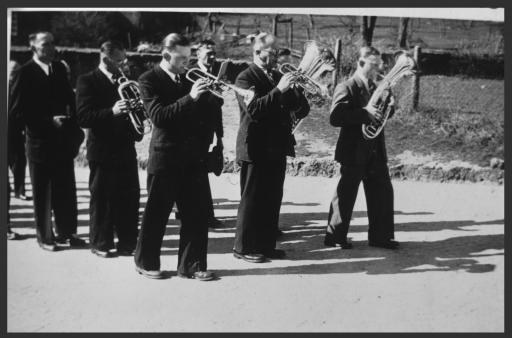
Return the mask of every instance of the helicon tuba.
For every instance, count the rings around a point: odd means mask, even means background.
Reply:
[[[303,88],[307,99],[311,102],[318,105],[326,100],[330,100],[331,96],[327,86],[323,85],[319,80],[323,78],[327,72],[331,72],[335,70],[336,65],[335,57],[331,50],[315,41],[312,40],[305,43],[303,57],[299,65],[295,67],[289,63],[285,63],[279,66],[278,70],[283,74],[290,72],[294,72],[298,75],[296,85]],[[298,119],[292,112],[292,133],[294,133],[303,121],[303,119]]]
[[[370,98],[368,105],[372,105],[378,109],[383,115],[382,119],[378,122],[362,125],[362,129],[363,137],[368,140],[376,138],[383,129],[390,115],[392,108],[390,104],[393,95],[392,90],[401,79],[406,76],[411,76],[417,72],[417,65],[414,59],[405,52],[400,52],[396,59],[395,65],[381,81]]]
[[[128,79],[125,75],[123,71],[119,68],[121,76],[117,79],[118,85],[118,93],[121,99],[128,100],[130,101],[130,107],[128,115],[134,129],[139,135],[145,135],[152,131],[152,125],[150,120],[147,116],[142,100],[139,86],[137,82]]]

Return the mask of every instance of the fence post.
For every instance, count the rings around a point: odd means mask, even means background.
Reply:
[[[293,49],[293,22],[291,18],[290,20],[290,30],[289,35],[290,45],[290,49]]]
[[[339,80],[340,75],[341,71],[341,66],[342,46],[342,40],[338,38],[336,41],[335,49],[334,54],[335,52],[335,68],[333,76],[333,88],[335,88]]]
[[[413,79],[414,83],[413,86],[413,110],[416,111],[418,107],[419,100],[420,80],[420,76],[418,72],[414,74]],[[417,46],[416,45],[414,49],[414,53],[413,57],[415,61],[419,71],[420,66],[419,62],[421,53],[421,47]]]

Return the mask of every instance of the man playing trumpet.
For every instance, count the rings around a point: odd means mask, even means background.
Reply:
[[[262,262],[267,258],[276,259],[285,258],[285,251],[276,249],[280,208],[282,200],[287,156],[294,156],[295,140],[291,132],[292,126],[292,112],[298,118],[304,118],[309,112],[309,105],[301,90],[293,86],[296,77],[295,73],[280,74],[274,69],[277,59],[276,39],[272,34],[262,33],[255,37],[253,48],[253,64],[238,76],[235,85],[241,88],[254,90],[256,96],[249,102],[237,94],[240,109],[240,126],[238,131],[236,147],[236,157],[241,169],[240,177],[241,191],[241,200],[239,205],[233,256],[254,263]]]
[[[369,225],[368,235],[369,245],[393,249],[398,247],[398,242],[393,240],[394,234],[393,189],[388,170],[384,134],[383,132],[373,139],[367,140],[363,137],[362,124],[378,123],[382,118],[382,112],[368,103],[375,89],[374,81],[382,63],[379,51],[372,47],[362,47],[359,52],[359,56],[356,73],[348,80],[338,85],[335,90],[331,109],[330,120],[331,125],[341,128],[335,152],[335,160],[341,163],[341,176],[334,196],[330,206],[327,230],[324,243],[328,246],[339,246],[343,249],[352,249],[352,244],[347,241],[347,235],[360,182],[363,181],[368,211]]]
[[[136,271],[146,277],[158,279],[167,277],[160,269],[160,254],[162,243],[170,213],[175,202],[179,210],[182,223],[179,236],[178,261],[178,276],[205,281],[215,279],[214,273],[207,270],[208,221],[210,214],[209,204],[211,201],[204,148],[210,143],[205,137],[209,130],[207,105],[222,104],[221,100],[209,100],[203,97],[208,90],[208,81],[199,78],[193,85],[183,78],[191,53],[190,41],[178,34],[172,33],[164,38],[162,45],[162,60],[157,66],[141,75],[139,79],[145,107],[153,124],[153,131],[149,148],[148,173],[148,199],[144,212],[135,255]]]
[[[138,229],[140,189],[138,174],[137,157],[134,143],[143,137],[135,131],[128,117],[131,106],[129,100],[120,98],[118,92],[118,80],[121,76],[120,68],[125,65],[126,53],[121,43],[114,41],[105,41],[100,48],[100,62],[98,68],[79,77],[77,81],[77,115],[80,126],[89,129],[87,141],[87,157],[90,170],[89,181],[90,197],[90,231],[89,238],[92,252],[100,257],[107,258],[113,255],[112,249],[116,248],[119,255],[133,255],[136,245]],[[118,241],[114,246],[114,231],[117,235]]]

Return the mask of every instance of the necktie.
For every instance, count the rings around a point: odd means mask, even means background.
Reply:
[[[48,76],[52,76],[53,72],[51,63],[49,64],[48,65]]]
[[[376,87],[375,83],[370,79],[368,81],[368,85],[370,96],[375,91]]]

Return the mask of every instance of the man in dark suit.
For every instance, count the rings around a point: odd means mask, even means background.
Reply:
[[[27,153],[33,193],[34,209],[38,242],[43,249],[53,251],[57,250],[57,245],[68,246],[84,246],[86,243],[76,235],[77,227],[77,203],[74,164],[73,160],[77,153],[84,136],[83,132],[76,123],[74,93],[68,80],[64,66],[59,62],[54,62],[55,50],[52,33],[38,32],[29,37],[30,45],[33,52],[33,59],[23,65],[13,78],[10,106],[10,119],[21,122],[25,127],[27,138]],[[52,228],[52,210],[54,214],[57,237],[55,237]]]
[[[204,71],[216,76],[219,71],[221,63],[216,60],[215,43],[211,40],[203,40],[198,44],[196,53],[197,57],[197,64],[192,64],[191,68],[197,67]],[[208,117],[208,123],[212,131],[206,134],[205,135],[205,154],[209,152],[210,145],[213,141],[213,134],[216,138],[216,146],[220,152],[223,148],[222,138],[223,138],[222,106],[222,102],[219,104],[209,106]],[[210,194],[210,208],[209,227],[214,228],[223,226],[223,223],[215,217],[210,185],[208,187]],[[210,93],[205,93],[203,100],[208,96],[212,96],[208,99],[217,100],[223,100]]]
[[[360,182],[363,181],[368,211],[369,225],[368,237],[369,245],[393,249],[398,247],[398,242],[393,240],[394,236],[393,190],[388,169],[384,133],[382,131],[375,139],[367,140],[362,135],[362,125],[380,121],[383,113],[368,103],[375,88],[374,80],[382,63],[379,51],[372,47],[364,47],[360,50],[356,73],[348,80],[338,85],[334,94],[330,117],[330,124],[341,129],[335,152],[335,160],[341,163],[341,176],[333,199],[330,206],[325,242],[326,246],[339,246],[343,249],[351,249],[353,244],[346,240],[354,205]]]
[[[237,94],[240,110],[240,125],[237,136],[236,151],[236,158],[241,168],[240,178],[241,190],[241,200],[239,204],[234,249],[234,256],[249,262],[262,262],[267,258],[281,259],[285,257],[285,252],[275,248],[277,236],[280,208],[282,200],[287,156],[294,156],[295,140],[291,132],[292,126],[292,113],[298,118],[304,118],[309,112],[309,104],[300,90],[292,87],[297,75],[290,73],[283,75],[273,69],[277,60],[276,40],[272,34],[261,33],[254,40],[253,51],[254,63],[238,76],[235,85],[241,88],[254,90],[255,96],[250,102]]]
[[[17,121],[13,120],[8,122],[8,163],[12,173],[14,182],[14,197],[23,200],[31,200],[31,197],[26,195],[25,186],[26,163],[27,165],[25,150],[25,127]],[[9,61],[9,82],[11,82],[13,73],[19,69],[20,65],[15,61]]]
[[[121,75],[120,69],[124,66],[126,59],[125,49],[118,41],[105,41],[100,48],[100,63],[98,68],[77,78],[77,119],[80,126],[89,129],[87,140],[87,157],[90,169],[89,186],[91,196],[90,203],[90,228],[89,239],[92,252],[102,258],[113,257],[112,249],[116,247],[118,255],[132,255],[135,249],[138,231],[140,188],[138,175],[137,156],[134,144],[144,136],[136,132],[128,116],[131,101],[119,98],[117,81]],[[114,245],[114,228],[118,239],[117,246]]]
[[[204,136],[210,128],[207,123],[209,109],[205,109],[205,105],[220,104],[219,100],[209,100],[202,97],[207,90],[207,83],[201,79],[192,85],[184,80],[184,75],[191,53],[190,42],[181,35],[172,33],[165,37],[162,44],[162,60],[159,65],[141,75],[139,79],[146,109],[153,124],[153,130],[149,148],[148,173],[148,199],[144,212],[135,255],[136,271],[147,278],[166,278],[160,269],[160,251],[170,212],[175,202],[181,214],[181,224],[178,254],[177,276],[205,281],[215,279],[215,274],[207,270],[207,256],[209,201],[208,180],[204,148],[208,144]]]

